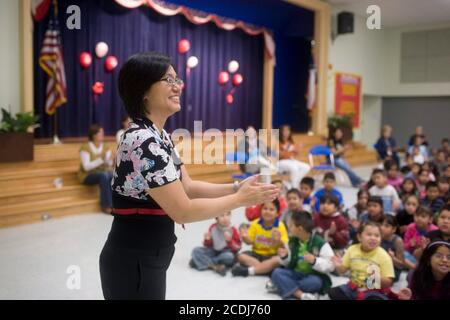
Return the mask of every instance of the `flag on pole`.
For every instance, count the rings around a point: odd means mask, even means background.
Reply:
[[[307,108],[308,110],[312,110],[316,102],[316,69],[314,63],[311,63],[309,70],[308,84],[307,89],[306,98],[307,96]]]
[[[66,80],[60,35],[57,18],[50,18],[48,29],[45,34],[45,35],[39,59],[39,64],[48,76],[48,80],[46,88],[46,95],[45,110],[48,115],[53,115],[58,107],[67,102],[66,85]]]
[[[51,4],[51,0],[32,0],[31,6],[32,14],[32,15],[35,21],[41,21],[46,15],[49,10]]]

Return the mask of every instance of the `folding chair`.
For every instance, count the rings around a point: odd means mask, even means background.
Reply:
[[[324,145],[316,145],[309,150],[309,154],[308,156],[311,169],[314,176],[314,172],[335,172],[338,177],[337,178],[341,181],[339,182],[344,182],[345,180],[338,169],[335,165],[334,156],[329,147]],[[314,157],[325,157],[325,162],[321,162],[320,164],[314,166]],[[329,158],[329,163],[327,162]]]

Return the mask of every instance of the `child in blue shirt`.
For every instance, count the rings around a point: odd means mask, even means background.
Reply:
[[[314,197],[315,204],[314,205],[314,212],[318,213],[320,210],[320,198],[326,194],[330,194],[338,198],[339,202],[339,207],[342,208],[343,206],[343,197],[341,192],[336,189],[335,190],[336,183],[336,179],[334,173],[330,172],[328,172],[324,175],[323,184],[323,188],[318,190],[315,194]]]

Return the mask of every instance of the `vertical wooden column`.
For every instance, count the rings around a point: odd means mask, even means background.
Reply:
[[[274,75],[274,71],[275,63],[273,58],[270,58],[267,52],[265,52],[264,60],[263,79],[263,105],[262,128],[269,130],[272,129],[273,102],[273,91]]]
[[[20,59],[21,63],[20,70],[20,78],[21,112],[32,112],[34,108],[33,73],[33,23],[31,15],[31,0],[20,0],[19,5],[19,17],[20,39]]]

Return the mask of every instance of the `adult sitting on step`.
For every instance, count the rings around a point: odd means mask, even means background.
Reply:
[[[113,161],[112,151],[104,145],[104,130],[99,124],[94,124],[89,127],[88,134],[89,141],[81,146],[80,151],[80,159],[81,161],[78,173],[78,177],[81,183],[87,185],[92,185],[99,184],[100,188],[100,200],[102,211],[105,213],[111,213],[112,209],[112,199],[111,182],[113,175],[112,169]]]

